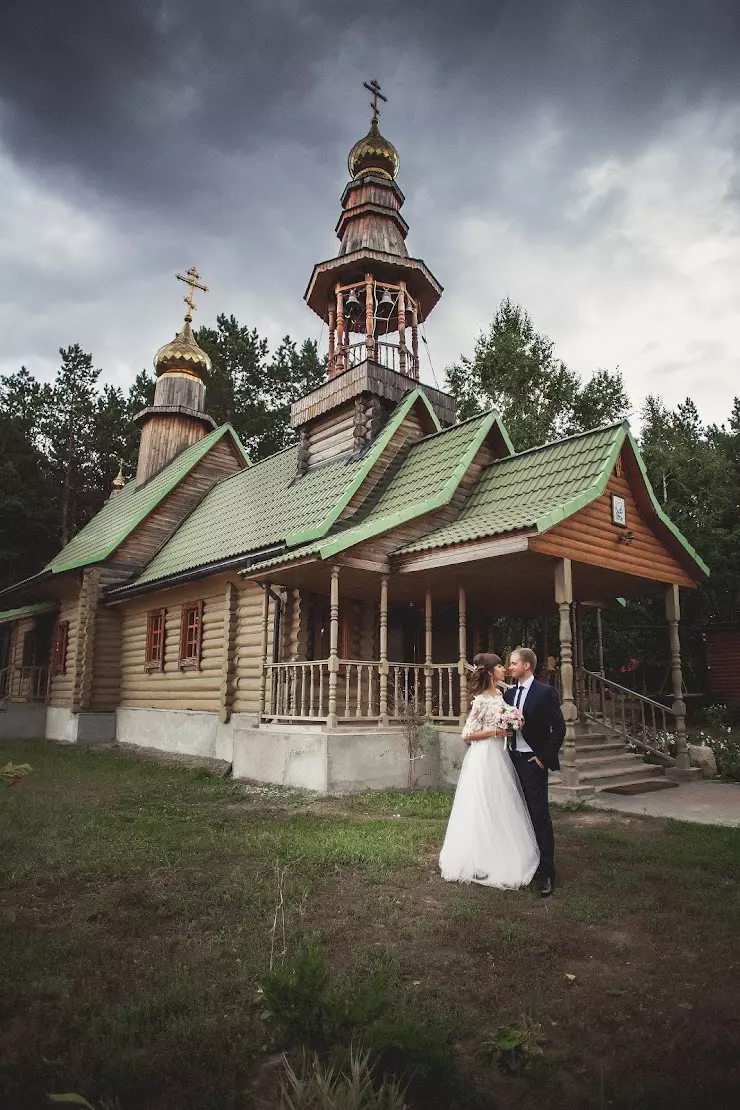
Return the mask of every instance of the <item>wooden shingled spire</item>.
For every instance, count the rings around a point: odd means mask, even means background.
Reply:
[[[363,84],[373,96],[370,129],[351,149],[348,160],[350,178],[341,198],[342,212],[335,231],[341,243],[336,257],[315,265],[305,296],[306,303],[328,326],[329,359],[328,382],[292,405],[291,424],[299,433],[299,473],[340,453],[361,451],[376,437],[388,414],[408,390],[418,385],[420,374],[419,329],[441,297],[442,287],[422,260],[410,257],[406,245],[408,225],[401,214],[404,196],[396,181],[400,160],[395,146],[380,133],[378,102],[388,103],[377,79]],[[442,425],[455,422],[454,405],[449,395],[424,387]]]

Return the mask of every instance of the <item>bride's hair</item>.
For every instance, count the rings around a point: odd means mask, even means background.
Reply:
[[[475,669],[474,673],[471,679],[470,691],[474,697],[484,692],[493,681],[493,671],[495,667],[502,664],[501,658],[497,655],[493,653],[479,653],[474,657],[473,662]]]

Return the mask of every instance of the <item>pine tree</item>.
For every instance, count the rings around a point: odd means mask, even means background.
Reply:
[[[624,418],[629,404],[620,372],[598,370],[586,384],[556,356],[552,340],[536,331],[530,316],[522,307],[506,299],[501,303],[487,332],[478,336],[472,360],[465,356],[445,370],[449,387],[456,400],[459,419],[464,419],[491,408],[499,412],[518,451]]]

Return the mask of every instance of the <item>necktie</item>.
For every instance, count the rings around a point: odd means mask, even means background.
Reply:
[[[517,687],[515,699],[515,708],[519,709],[524,690],[525,689],[520,683]],[[509,743],[510,750],[516,750],[516,732],[510,734]]]

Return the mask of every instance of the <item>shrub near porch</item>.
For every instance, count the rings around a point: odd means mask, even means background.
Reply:
[[[275,1106],[277,1052],[285,1046],[297,1065],[301,1054],[259,994],[271,960],[290,971],[302,940],[313,939],[326,959],[328,987],[346,1005],[379,966],[389,971],[391,1015],[413,1015],[404,1032],[437,1078],[431,1089],[411,1086],[411,1106],[589,1107],[730,1106],[737,1089],[737,1015],[740,831],[583,811],[556,812],[561,887],[554,899],[442,884],[435,863],[451,801],[446,793],[380,793],[349,799],[320,799],[271,787],[249,787],[170,764],[137,761],[118,752],[19,742],[0,745],[0,763],[30,763],[33,772],[0,794],[5,889],[3,897],[0,1105],[31,1109],[45,1104],[45,1091],[78,1091],[97,1106],[166,1110],[249,1107],[262,1096]],[[533,1048],[531,1065],[512,1072],[500,1059],[514,1032]],[[280,868],[285,901],[285,958],[280,923],[273,934]]]

